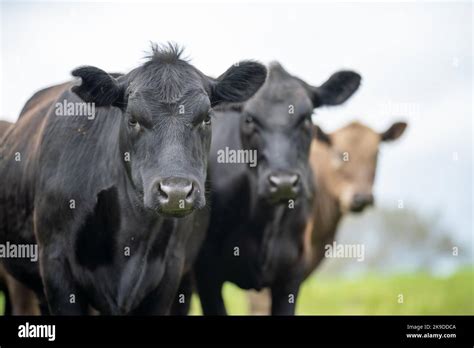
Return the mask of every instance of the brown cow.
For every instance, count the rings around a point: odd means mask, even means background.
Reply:
[[[379,133],[358,122],[354,122],[330,134],[326,134],[319,126],[314,125],[314,138],[311,145],[310,154],[310,161],[316,190],[314,199],[313,212],[306,226],[304,244],[306,248],[304,255],[307,259],[306,278],[310,275],[319,265],[324,258],[325,246],[334,242],[338,225],[344,215],[349,212],[362,212],[365,207],[373,204],[374,200],[372,192],[376,169],[379,146],[381,142],[397,140],[406,129],[407,124],[403,122],[396,122],[385,132]],[[251,314],[269,314],[269,293],[262,293],[251,292],[249,298]]]

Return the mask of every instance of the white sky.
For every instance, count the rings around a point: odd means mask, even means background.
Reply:
[[[223,4],[212,2],[141,4],[131,3],[32,3],[2,2],[1,7],[1,39],[0,118],[14,121],[26,100],[38,89],[69,79],[71,70],[80,65],[95,65],[108,71],[125,72],[141,63],[151,41],[159,42],[174,41],[184,46],[194,65],[207,74],[217,76],[237,60],[250,58],[268,62],[278,60],[291,72],[314,84],[319,84],[338,69],[354,69],[363,75],[363,83],[358,93],[342,107],[318,110],[315,119],[327,130],[333,130],[356,118],[379,130],[386,129],[394,120],[403,119],[409,121],[409,130],[399,142],[383,146],[376,186],[377,201],[387,206],[396,206],[398,199],[404,199],[406,205],[428,214],[441,215],[446,226],[466,242],[472,243],[473,190],[472,103],[473,52],[472,47],[472,3],[344,3],[338,2],[300,3],[280,1],[277,5],[269,2]],[[458,161],[453,161],[453,151],[458,153]]]

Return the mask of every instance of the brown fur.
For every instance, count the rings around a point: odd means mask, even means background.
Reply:
[[[3,137],[12,125],[12,123],[5,121],[0,120],[0,138]]]
[[[314,138],[310,152],[310,162],[313,172],[316,191],[314,201],[314,212],[308,224],[313,225],[311,244],[312,253],[307,273],[307,276],[317,267],[324,257],[324,247],[334,241],[337,228],[342,216],[350,210],[350,203],[354,194],[358,192],[364,192],[371,193],[375,175],[378,149],[381,139],[380,134],[357,122],[353,122],[329,135],[331,145]],[[343,156],[348,156],[348,161],[343,160]]]
[[[19,315],[40,315],[39,306],[35,294],[16,280],[10,275],[6,271],[2,264],[0,262],[0,282],[2,290],[9,293],[5,293],[5,310],[6,314]],[[13,124],[5,121],[0,121],[0,138],[2,137],[12,128]]]
[[[0,262],[0,282],[3,289],[9,293],[5,295],[5,304],[6,314],[17,315],[40,315],[40,310],[37,297],[34,292],[30,290],[6,272],[6,270]],[[66,88],[66,84],[62,84],[54,87],[43,90],[33,95],[26,103],[21,112],[19,117],[27,117],[32,114],[35,110],[47,109],[49,102],[53,97],[55,92]],[[15,128],[14,125],[8,122],[0,120],[0,138],[4,136],[9,132],[14,132]],[[34,125],[37,127],[42,126],[41,125]]]
[[[9,292],[5,296],[5,314],[10,315],[40,315],[40,310],[36,295],[6,272],[2,264],[0,262],[0,282],[5,290]]]

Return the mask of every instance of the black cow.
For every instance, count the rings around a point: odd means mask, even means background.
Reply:
[[[0,176],[5,183],[0,189],[0,242],[39,244],[39,265],[27,259],[5,259],[4,264],[10,274],[36,292],[43,303],[46,298],[51,314],[87,314],[88,304],[105,314],[167,314],[171,305],[181,276],[187,239],[192,233],[204,233],[208,214],[206,207],[205,186],[208,154],[211,140],[211,115],[213,107],[223,102],[237,102],[247,100],[262,85],[266,76],[266,67],[254,62],[243,62],[230,68],[217,79],[209,78],[180,57],[180,50],[172,44],[168,47],[154,46],[152,55],[143,65],[122,76],[111,75],[95,67],[82,67],[73,71],[73,75],[81,78],[82,84],[67,83],[37,93],[27,104],[15,127],[1,142]]]
[[[303,241],[303,232],[310,209],[313,190],[308,158],[313,128],[311,118],[314,108],[326,105],[338,105],[348,99],[359,87],[360,75],[350,71],[341,71],[334,74],[321,87],[313,87],[285,71],[281,65],[275,63],[270,66],[267,82],[247,103],[228,106],[227,111],[219,112],[213,125],[214,137],[211,148],[211,160],[212,204],[210,228],[196,264],[197,284],[204,314],[226,314],[221,292],[223,282],[230,281],[245,289],[272,288],[272,314],[294,314],[297,293],[304,276]],[[228,160],[233,161],[230,154],[232,150],[255,150],[257,154],[257,165],[223,163],[223,150],[229,153]]]

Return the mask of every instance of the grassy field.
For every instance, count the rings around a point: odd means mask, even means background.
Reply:
[[[372,275],[365,276],[351,280],[343,279],[326,279],[311,278],[303,285],[297,305],[297,315],[358,315],[376,314],[383,315],[387,314],[410,315],[418,314],[423,315],[446,314],[474,314],[474,268],[461,270],[451,276],[442,278],[433,277],[425,273],[389,276],[385,277]],[[224,288],[224,297],[229,314],[248,314],[248,306],[245,292],[233,285],[227,283]],[[198,314],[202,313],[196,296],[192,304],[192,314]],[[403,303],[398,303],[400,294],[403,294]]]
[[[460,270],[451,276],[443,278],[434,277],[423,273],[391,276],[386,277],[369,275],[354,279],[342,279],[312,278],[303,285],[297,305],[297,314],[304,315],[339,315],[344,314],[351,315],[362,314],[405,314],[409,315],[416,314],[474,314],[474,268]],[[224,288],[224,295],[229,314],[248,314],[248,309],[247,299],[244,291],[231,284],[226,284]],[[194,296],[192,304],[192,314],[199,315],[201,312],[198,298]],[[3,293],[0,299],[0,309],[3,314]],[[399,303],[399,294],[403,294],[403,303]]]

